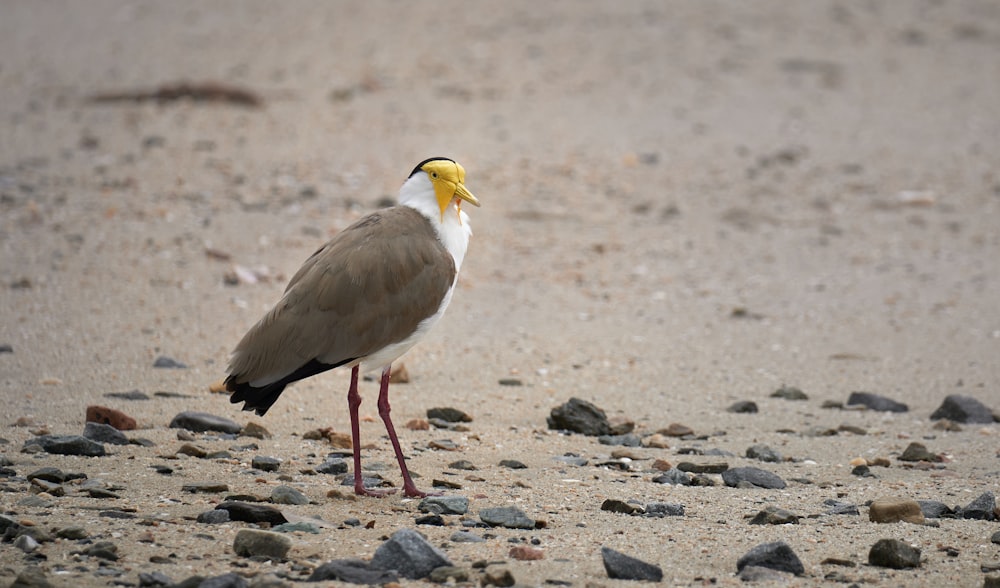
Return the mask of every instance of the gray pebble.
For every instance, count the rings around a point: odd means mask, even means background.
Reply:
[[[931,500],[917,500],[917,502],[920,506],[925,518],[933,519],[937,519],[943,516],[950,516],[956,513],[944,503],[942,502]]]
[[[648,503],[645,508],[645,516],[659,518],[669,516],[684,516],[685,512],[685,508],[683,504],[667,503],[657,503]]]
[[[590,402],[574,397],[564,404],[552,409],[547,421],[548,429],[565,430],[590,436],[608,435],[611,431],[611,427],[605,412]]]
[[[931,414],[930,420],[948,419],[959,423],[980,424],[989,424],[995,421],[992,411],[977,399],[970,396],[958,395],[948,395],[940,407]]]
[[[279,459],[273,457],[263,456],[253,456],[251,463],[252,468],[266,472],[274,472],[279,469],[281,462]]]
[[[19,573],[14,581],[9,588],[53,588],[54,585],[47,580],[42,570],[36,567],[28,567]]]
[[[25,553],[32,553],[39,547],[39,543],[32,537],[23,533],[17,537],[13,542],[13,546],[18,549],[19,549]]]
[[[782,461],[782,457],[780,453],[768,446],[763,444],[757,444],[747,448],[746,453],[746,457],[764,462],[776,463]]]
[[[155,368],[178,369],[182,369],[187,368],[187,365],[172,358],[165,356],[159,356],[154,360],[153,367]]]
[[[783,386],[775,391],[769,396],[776,398],[782,398],[788,400],[808,400],[808,396],[799,388],[787,386]]]
[[[990,539],[992,543],[996,544],[1000,544],[1000,531],[997,531],[992,534]]]
[[[439,419],[449,423],[468,422],[472,422],[472,417],[461,410],[449,407],[440,407],[436,408],[427,409],[427,415],[428,419]]]
[[[453,565],[444,553],[432,545],[419,533],[411,529],[402,529],[392,534],[390,538],[377,548],[370,562],[370,567],[379,570],[394,570],[402,576],[411,579],[417,579],[427,577],[435,568]]]
[[[292,546],[292,541],[287,537],[281,534],[272,532],[252,529],[241,529],[234,538],[233,549],[237,555],[244,557],[262,556],[277,559],[283,559]]]
[[[242,428],[239,424],[229,419],[203,412],[193,411],[185,411],[176,415],[172,420],[170,424],[170,428],[177,428],[184,429],[195,432],[202,432],[213,431],[234,434],[238,434]]]
[[[193,493],[217,493],[229,491],[228,485],[222,482],[193,482],[182,486],[182,491]]]
[[[904,450],[898,459],[901,461],[913,461],[941,462],[941,457],[929,451],[923,444],[916,442],[911,442]]]
[[[222,524],[230,521],[230,513],[226,510],[218,509],[215,509],[200,513],[197,517],[197,522],[204,524]]]
[[[103,394],[105,397],[128,400],[137,401],[148,400],[149,396],[137,389],[124,392],[112,392]]]
[[[398,582],[398,575],[392,570],[373,569],[368,562],[358,559],[343,559],[331,561],[321,565],[314,570],[307,580],[309,582],[340,581],[354,584],[379,585]]]
[[[222,575],[205,578],[198,584],[198,588],[248,588],[249,585],[246,579],[239,575],[233,572]]]
[[[287,533],[292,532],[304,532],[314,534],[319,534],[320,530],[319,526],[313,523],[305,521],[291,523],[286,523],[272,527],[271,530],[275,532]]]
[[[653,478],[652,481],[656,483],[676,485],[691,485],[692,479],[692,475],[676,468],[671,468],[671,469]]]
[[[727,412],[738,414],[753,414],[758,413],[759,409],[757,404],[755,402],[747,400],[737,401],[726,408]]]
[[[860,515],[859,507],[855,504],[839,501],[832,499],[827,499],[823,503],[830,507],[825,514],[832,515]]]
[[[800,516],[790,511],[773,506],[769,506],[758,512],[749,522],[749,524],[760,525],[799,524]]]
[[[457,531],[450,536],[449,540],[455,543],[478,543],[485,542],[485,539],[468,531]]]
[[[892,412],[897,413],[908,412],[908,406],[904,404],[880,395],[867,392],[852,392],[849,397],[846,404],[849,406],[856,405],[862,405],[867,407],[872,410],[884,412]]]
[[[117,445],[129,445],[129,440],[121,431],[110,425],[101,423],[87,422],[83,432],[83,436],[96,442]]]
[[[616,446],[637,447],[641,446],[641,439],[638,435],[629,433],[630,434],[614,435],[602,435],[598,437],[598,442],[604,445]]]
[[[288,521],[280,510],[270,506],[237,501],[227,501],[217,505],[216,510],[223,510],[227,511],[231,520],[252,523],[268,523],[272,525],[287,523]]]
[[[967,505],[959,510],[958,514],[964,519],[987,520],[995,520],[996,499],[993,492],[987,491]]]
[[[309,498],[299,490],[285,485],[279,485],[273,489],[270,497],[270,501],[275,504],[296,505],[302,505],[309,504]]]
[[[468,513],[469,503],[468,497],[460,496],[430,496],[425,498],[418,504],[418,508],[421,512],[448,515],[462,515]]]
[[[174,584],[172,579],[161,572],[139,572],[139,588],[152,588],[162,586],[170,586]]]
[[[322,474],[327,474],[334,475],[347,473],[349,469],[347,462],[343,458],[335,457],[326,459],[323,463],[316,467],[315,471]]]
[[[552,459],[566,464],[575,466],[580,467],[585,466],[589,463],[587,459],[579,456],[571,455],[566,455],[562,456],[556,456]]]
[[[869,552],[868,561],[870,565],[895,569],[901,569],[920,566],[921,550],[897,539],[881,539],[874,544]]]
[[[477,467],[471,462],[467,460],[459,460],[449,464],[448,467],[452,469],[467,471],[472,471],[477,470]]]
[[[757,545],[737,560],[737,570],[741,571],[748,566],[757,566],[794,574],[801,575],[805,572],[804,566],[798,557],[787,543],[780,541]]]
[[[491,526],[500,526],[513,529],[533,529],[535,526],[535,521],[518,508],[510,506],[511,507],[498,507],[482,509],[479,514],[481,520],[485,523]]]
[[[747,483],[757,487],[771,489],[782,489],[786,487],[786,483],[777,475],[761,469],[752,467],[742,467],[729,469],[722,473],[723,480],[727,486],[735,487],[743,483]]]
[[[527,465],[520,461],[511,459],[504,459],[499,462],[499,466],[511,469],[527,469]]]
[[[44,451],[51,454],[72,455],[95,457],[107,455],[104,445],[79,435],[43,435],[27,440],[24,445],[23,452],[30,446],[38,446]]]
[[[662,581],[663,573],[659,566],[645,562],[612,549],[602,546],[601,554],[605,570],[610,579],[637,580],[657,582]]]

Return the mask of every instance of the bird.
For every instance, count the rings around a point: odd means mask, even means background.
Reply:
[[[389,386],[391,364],[425,336],[444,313],[451,300],[472,233],[463,202],[479,207],[481,202],[465,187],[465,169],[451,158],[432,157],[417,164],[399,190],[397,205],[370,213],[341,231],[312,254],[292,277],[279,301],[244,335],[232,352],[224,384],[232,403],[244,403],[242,409],[264,416],[289,384],[337,368],[350,368],[351,378],[347,396],[353,444],[354,492],[364,496],[381,496],[396,491],[365,488],[362,477],[358,410],[362,400],[358,388],[359,372],[381,370],[377,408],[391,442],[402,476],[404,497],[428,496],[414,484],[390,417]]]

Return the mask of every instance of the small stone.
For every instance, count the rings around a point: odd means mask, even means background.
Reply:
[[[81,552],[84,555],[110,561],[116,561],[119,559],[118,552],[118,547],[114,543],[106,541],[99,541],[89,546]]]
[[[444,518],[437,514],[429,514],[417,517],[416,517],[414,521],[416,525],[437,526],[444,526],[445,524]]]
[[[535,529],[535,521],[527,516],[523,511],[516,507],[511,506],[509,507],[498,507],[482,509],[479,514],[481,520],[485,523],[491,526],[501,526],[505,528],[516,529]]]
[[[92,422],[110,426],[120,431],[133,430],[137,429],[137,423],[135,419],[119,410],[97,405],[91,405],[86,408],[86,422]]]
[[[757,566],[798,575],[804,574],[805,570],[803,564],[788,544],[780,541],[757,545],[737,560],[737,570],[741,571],[748,566]]]
[[[660,429],[657,433],[670,437],[686,437],[694,434],[694,430],[688,426],[678,423],[671,423],[665,429]]]
[[[432,545],[419,533],[410,529],[402,529],[392,534],[390,538],[377,548],[370,562],[370,568],[382,570],[394,570],[402,576],[411,579],[419,579],[428,576],[435,568],[453,565],[444,553]]]
[[[291,522],[278,525],[271,528],[273,532],[289,533],[294,532],[301,532],[315,534],[320,534],[320,527],[316,524],[305,521],[301,521],[299,522]]]
[[[193,482],[182,486],[182,491],[193,493],[219,493],[228,491],[229,489],[228,485],[223,482]]]
[[[637,447],[641,446],[641,439],[638,435],[632,434],[624,434],[622,435],[602,435],[598,437],[598,442],[604,445],[618,446]]]
[[[309,498],[299,490],[285,485],[280,485],[273,489],[270,497],[270,501],[275,504],[296,505],[302,505],[309,504]]]
[[[366,561],[358,559],[342,559],[328,562],[316,568],[308,578],[306,582],[340,581],[353,584],[376,585],[383,585],[398,583],[398,574],[391,570],[374,569]]]
[[[349,467],[347,463],[343,458],[336,457],[332,457],[326,459],[323,463],[316,467],[315,471],[322,474],[327,474],[334,475],[347,473]]]
[[[924,524],[925,519],[919,503],[913,500],[891,497],[875,499],[869,506],[869,520],[878,523],[893,523],[901,521],[920,525]]]
[[[274,472],[278,470],[282,461],[274,457],[264,456],[254,456],[251,461],[251,467],[266,472]]]
[[[455,566],[441,566],[433,570],[428,576],[428,580],[434,583],[442,584],[447,583],[463,583],[469,581],[469,571],[463,568]]]
[[[629,515],[640,514],[644,514],[644,509],[640,506],[628,503],[624,501],[613,499],[606,499],[601,506],[600,510]]]
[[[163,586],[170,586],[174,585],[173,579],[161,572],[140,572],[138,576],[139,584],[139,588],[153,588]]]
[[[749,522],[748,524],[761,525],[799,524],[800,516],[790,511],[773,506],[769,506],[758,512]]]
[[[176,415],[172,420],[169,427],[184,429],[195,432],[206,432],[210,431],[237,434],[242,430],[241,426],[232,420],[217,416],[208,413],[195,411],[185,411]]]
[[[677,464],[677,469],[694,474],[719,474],[728,471],[729,469],[728,463],[724,462],[710,463],[681,462]]]
[[[508,553],[508,556],[515,560],[524,561],[532,561],[544,559],[544,551],[540,549],[535,548],[524,545],[519,545],[511,548]]]
[[[895,569],[902,569],[920,566],[921,550],[897,539],[880,539],[870,548],[868,559],[870,565]]]
[[[39,546],[39,542],[29,535],[23,534],[17,537],[13,542],[13,546],[18,549],[27,554],[34,552]]]
[[[659,433],[655,433],[642,438],[642,445],[646,447],[662,449],[670,449],[670,442],[667,436]]]
[[[458,409],[447,407],[440,407],[436,408],[427,409],[427,415],[428,419],[440,419],[444,421],[452,423],[465,422],[472,422],[473,418],[466,413]]]
[[[786,483],[781,478],[775,474],[758,468],[750,467],[741,467],[727,470],[722,473],[723,480],[727,486],[736,487],[742,483],[748,483],[761,488],[774,489],[782,489],[786,487]]]
[[[863,477],[876,477],[872,474],[868,465],[858,465],[851,469],[851,474],[856,476]]]
[[[405,384],[411,381],[410,375],[405,364],[401,362],[392,365],[390,369],[390,375],[389,382],[392,384]]]
[[[937,519],[943,516],[949,516],[955,514],[953,510],[944,503],[939,501],[927,500],[917,500],[918,503],[925,518],[932,519]]]
[[[645,516],[649,517],[660,518],[668,516],[684,516],[685,512],[685,508],[683,504],[667,503],[658,503],[650,503],[645,506]]]
[[[222,524],[230,521],[230,515],[227,510],[217,509],[213,509],[199,514],[196,519],[198,523],[205,524]]]
[[[746,453],[746,457],[764,462],[776,463],[782,461],[782,456],[778,452],[766,445],[758,444],[747,448]]]
[[[940,407],[931,414],[930,420],[948,419],[955,422],[969,424],[989,424],[994,422],[994,417],[992,411],[976,398],[963,395],[948,395]]]
[[[914,462],[918,461],[937,462],[941,462],[941,457],[930,452],[923,444],[916,442],[912,442],[905,449],[898,459],[902,461]]]
[[[292,541],[287,537],[278,533],[253,529],[241,529],[236,535],[233,545],[233,549],[236,554],[243,557],[259,556],[276,559],[283,559],[292,546]]]
[[[960,432],[964,430],[962,426],[955,422],[949,419],[941,419],[936,421],[932,427],[932,429],[937,430],[951,432]]]
[[[254,504],[234,500],[224,502],[215,507],[218,510],[224,510],[229,512],[229,519],[236,521],[241,521],[247,523],[268,523],[273,526],[289,522],[284,515],[276,508],[262,504]]]
[[[989,491],[982,494],[969,504],[959,510],[958,513],[963,519],[987,520],[995,520],[996,516],[996,500],[993,492]]]
[[[997,531],[992,534],[990,539],[992,543],[1000,545],[1000,531]]]
[[[56,530],[56,536],[63,539],[74,540],[79,540],[87,538],[89,536],[89,532],[83,526],[71,526]]]
[[[107,455],[103,444],[79,435],[42,435],[25,441],[22,453],[30,446],[38,446],[44,451],[51,454],[86,456],[89,457],[97,457]]]
[[[611,427],[605,412],[590,402],[574,397],[564,404],[552,409],[547,421],[549,429],[565,430],[590,436],[608,435],[611,431]]]
[[[773,392],[770,396],[776,398],[780,398],[788,400],[808,400],[808,396],[799,388],[787,386],[782,386]]]
[[[515,578],[509,570],[505,568],[485,571],[480,581],[481,587],[491,586],[495,586],[499,588],[507,588],[515,586],[516,582]]]
[[[165,356],[158,356],[153,363],[153,368],[178,369],[182,369],[187,368],[187,365],[172,358]]]
[[[853,425],[845,424],[840,424],[837,429],[838,432],[842,432],[849,433],[861,436],[867,435],[867,430],[861,427]]]
[[[561,456],[556,456],[551,459],[570,465],[580,467],[588,465],[589,460],[580,456],[574,455],[565,455]]]
[[[755,402],[747,400],[742,400],[734,403],[727,407],[727,412],[738,414],[755,414],[759,412],[758,406]]]
[[[180,446],[176,453],[179,454],[186,455],[201,459],[205,458],[208,454],[208,451],[196,445],[186,443]]]
[[[94,422],[87,422],[84,429],[83,436],[96,442],[117,445],[129,445],[129,439],[116,428],[110,425]]]
[[[675,468],[674,469],[670,469],[652,479],[653,483],[677,485],[690,485],[692,481],[692,475],[679,469]]]
[[[498,380],[498,385],[505,386],[518,387],[523,385],[523,381],[518,378],[502,378]]]
[[[257,423],[253,422],[249,422],[240,430],[239,435],[259,439],[271,439],[272,435],[268,429]]]
[[[666,472],[670,470],[674,467],[672,463],[666,460],[662,459],[655,459],[651,465],[651,467],[653,470]]]
[[[527,465],[520,461],[511,459],[504,459],[499,462],[499,466],[511,469],[527,469]]]
[[[448,515],[462,515],[468,513],[469,503],[468,497],[460,496],[429,496],[421,500],[417,508],[421,512]]]
[[[28,567],[19,573],[14,581],[9,588],[54,588],[54,585],[47,580],[42,570],[35,567]]]
[[[457,531],[449,537],[449,540],[455,543],[478,543],[485,542],[485,539],[468,531]]]
[[[222,575],[204,578],[197,584],[197,588],[248,588],[249,584],[244,577],[234,572],[230,572]]]
[[[137,389],[124,392],[113,392],[105,393],[104,397],[126,400],[133,401],[142,401],[149,400],[149,396],[143,392]],[[114,427],[113,423],[108,422],[107,424],[112,424]]]
[[[662,570],[659,566],[645,562],[612,549],[602,546],[601,551],[602,560],[608,577],[612,579],[635,580],[658,582],[662,580],[663,574]]]
[[[828,499],[823,502],[824,504],[830,507],[825,514],[832,515],[859,515],[860,513],[857,505],[851,503],[843,502],[833,499]]]
[[[908,411],[908,406],[883,396],[867,392],[852,392],[847,401],[847,406],[858,405],[863,405],[874,411],[901,413]]]

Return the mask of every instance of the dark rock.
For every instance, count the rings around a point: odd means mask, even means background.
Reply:
[[[498,380],[498,384],[502,386],[522,386],[524,382],[520,379],[516,378],[503,378]]]
[[[641,446],[641,438],[637,435],[629,433],[630,434],[614,435],[602,435],[598,437],[598,442],[603,445],[618,446],[637,447]]]
[[[747,448],[746,453],[746,457],[764,462],[776,463],[782,461],[782,456],[778,452],[766,445],[758,444]]]
[[[1000,544],[1000,531],[997,531],[992,534],[990,539],[992,543],[996,544]]]
[[[153,367],[156,368],[165,368],[169,369],[171,368],[182,369],[187,368],[187,365],[172,358],[165,356],[159,356],[154,360]]]
[[[421,512],[446,515],[462,515],[468,513],[469,502],[468,498],[461,496],[430,496],[425,498],[418,504],[418,508]]]
[[[10,588],[54,588],[54,585],[48,581],[41,569],[34,567],[30,567],[21,571],[17,576],[12,584],[10,584]]]
[[[692,475],[676,468],[673,468],[661,474],[656,476],[652,480],[653,482],[662,484],[681,485],[690,485],[692,480]]]
[[[917,500],[918,505],[919,504],[925,518],[932,519],[936,519],[955,514],[953,510],[944,503],[942,502],[930,500]]]
[[[613,579],[636,580],[658,582],[662,580],[663,574],[662,570],[659,566],[645,562],[609,548],[601,546],[601,554],[605,570],[609,578]]]
[[[441,515],[437,514],[429,514],[417,517],[414,520],[415,524],[429,526],[445,526],[445,521]]]
[[[606,499],[601,506],[601,510],[617,513],[630,515],[637,514],[644,514],[644,509],[640,506],[631,504],[624,501],[613,499]]]
[[[76,478],[86,478],[86,474],[67,474],[55,467],[43,467],[28,474],[26,477],[29,481],[36,479],[41,479],[53,483],[60,484]]]
[[[467,460],[459,460],[448,464],[448,467],[452,469],[467,471],[474,471],[478,468],[471,462]]]
[[[769,506],[758,512],[749,522],[749,524],[760,525],[798,524],[800,516],[790,511],[773,506]]]
[[[727,412],[739,414],[755,414],[759,412],[758,406],[755,402],[747,400],[737,401],[726,408]]]
[[[276,559],[283,559],[293,545],[291,539],[281,534],[267,531],[252,529],[242,529],[237,532],[233,545],[233,549],[236,554],[243,557],[259,556]]]
[[[457,531],[450,536],[449,540],[455,543],[478,543],[485,542],[485,539],[468,531]]]
[[[714,463],[706,463],[702,464],[689,462],[681,462],[677,464],[676,469],[694,474],[719,474],[729,470],[728,464],[724,462]]]
[[[757,545],[737,560],[737,570],[741,571],[748,566],[755,566],[762,567],[798,575],[804,574],[805,570],[803,565],[789,545],[784,542],[779,541]]]
[[[112,392],[103,394],[105,397],[133,401],[140,401],[149,400],[149,396],[143,392],[137,389],[136,389],[125,392]]]
[[[510,571],[505,568],[497,570],[485,570],[479,584],[484,587],[489,586],[495,586],[499,588],[508,588],[516,585],[516,580]]]
[[[229,491],[228,485],[223,482],[192,482],[182,486],[182,491],[193,493],[217,493]]]
[[[207,524],[220,524],[230,522],[230,515],[227,510],[219,509],[213,509],[199,514],[196,519],[198,523]]]
[[[574,397],[564,404],[553,409],[547,419],[549,429],[566,430],[590,436],[610,435],[611,427],[604,411],[587,401]]]
[[[511,469],[527,469],[527,465],[517,460],[509,459],[504,459],[499,462],[499,466]]]
[[[745,583],[770,583],[775,585],[788,584],[791,577],[785,573],[780,571],[755,565],[749,565],[740,570],[737,577]]]
[[[303,505],[311,503],[309,498],[299,490],[285,485],[279,485],[273,489],[270,497],[270,501],[275,504],[294,505]]]
[[[875,477],[868,465],[861,464],[856,466],[851,470],[851,474],[855,476],[864,477]]]
[[[140,588],[153,588],[163,586],[172,586],[174,583],[172,579],[161,572],[140,572],[138,576],[139,584],[138,584]]]
[[[856,405],[862,405],[876,411],[901,413],[908,411],[908,406],[883,396],[867,392],[852,392],[847,401],[847,406]]]
[[[242,427],[234,421],[207,413],[194,411],[185,411],[176,415],[172,420],[170,424],[170,428],[180,428],[195,432],[203,432],[212,431],[233,434],[237,434],[241,431]]]
[[[491,526],[501,526],[505,528],[518,529],[535,529],[535,521],[527,516],[523,511],[516,507],[495,507],[482,509],[479,514],[481,520],[485,523]]]
[[[98,423],[111,426],[120,431],[133,430],[137,429],[137,423],[135,419],[119,410],[97,405],[91,405],[87,407],[85,417],[86,422]]]
[[[119,557],[118,554],[118,547],[113,543],[106,541],[99,541],[89,546],[79,553],[87,556],[94,557],[110,561],[117,561]]]
[[[694,435],[694,430],[689,426],[679,423],[671,423],[666,428],[657,430],[657,433],[671,437],[686,437]]]
[[[227,511],[231,520],[252,523],[268,523],[272,525],[284,524],[288,522],[285,516],[276,508],[264,505],[247,503],[238,501],[230,501],[219,504],[215,509]]]
[[[911,442],[899,457],[899,461],[908,461],[913,462],[917,461],[940,462],[941,457],[929,451],[923,444],[916,442]]]
[[[722,473],[723,480],[727,486],[736,487],[742,483],[769,489],[782,489],[786,487],[786,483],[781,478],[775,474],[758,468],[750,467],[731,468]]]
[[[850,503],[838,501],[834,499],[827,499],[823,503],[831,508],[824,514],[833,515],[861,515],[857,505]]]
[[[410,529],[402,529],[392,534],[390,538],[376,549],[370,563],[371,568],[379,570],[393,570],[405,578],[418,579],[428,576],[436,567],[453,565],[444,553],[432,545],[417,532]]]
[[[650,517],[660,518],[668,516],[684,516],[685,512],[685,508],[683,504],[667,503],[657,503],[648,503],[645,508],[645,516]]]
[[[281,460],[273,457],[265,456],[254,456],[251,461],[251,467],[266,472],[275,472],[280,468]]]
[[[808,400],[808,396],[799,388],[787,386],[782,386],[773,392],[770,396],[776,398],[782,398],[788,400]]]
[[[469,571],[463,568],[455,566],[442,566],[434,569],[429,575],[427,579],[433,583],[442,584],[452,582],[453,584],[466,583],[469,578]]]
[[[347,473],[349,467],[346,461],[343,458],[335,457],[326,459],[323,463],[316,467],[315,471],[322,474],[329,474],[334,475]]]
[[[471,416],[464,412],[458,409],[447,407],[440,407],[436,408],[427,409],[427,415],[428,419],[439,419],[449,423],[468,422],[472,422],[473,420]]]
[[[868,561],[870,565],[897,569],[901,569],[920,566],[921,550],[897,539],[881,539],[872,546],[869,552]]]
[[[381,585],[398,582],[399,578],[395,571],[375,569],[370,566],[368,562],[358,559],[341,559],[328,562],[316,568],[308,578],[307,582],[340,581],[354,584],[375,585]]]
[[[962,395],[948,395],[940,407],[931,414],[930,420],[948,419],[959,423],[976,424],[989,424],[995,421],[992,411],[976,398]]]
[[[79,540],[87,538],[89,536],[89,532],[82,526],[70,526],[56,530],[56,536],[63,539],[74,540]]]
[[[988,520],[995,520],[996,501],[994,493],[989,491],[982,494],[969,504],[959,510],[958,513],[963,519]]]
[[[13,353],[13,349],[12,345],[8,344],[4,343],[6,344],[0,344],[0,353]]]
[[[129,445],[129,439],[117,429],[110,425],[93,422],[87,422],[83,432],[83,436],[99,443],[104,443],[118,445]]]
[[[205,578],[198,584],[198,588],[248,588],[249,584],[245,578],[235,573],[230,572],[222,575]]]
[[[46,452],[51,454],[70,455],[93,457],[107,455],[104,445],[79,435],[43,435],[25,441],[22,451],[32,445],[40,447]]]

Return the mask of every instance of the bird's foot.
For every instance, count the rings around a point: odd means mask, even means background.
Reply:
[[[416,498],[424,498],[430,496],[440,496],[444,494],[441,492],[425,492],[420,490],[414,485],[408,485],[404,484],[403,494],[407,497]]]

